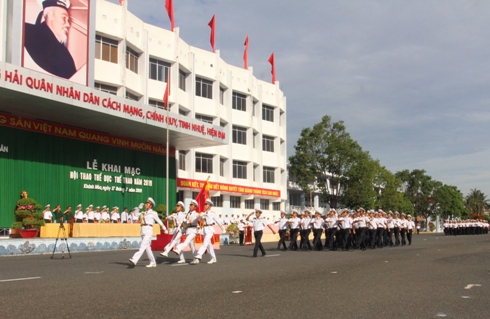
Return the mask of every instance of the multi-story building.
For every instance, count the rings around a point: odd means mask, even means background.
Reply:
[[[27,24],[33,24],[43,10],[35,0],[0,0],[0,41],[0,127],[10,139],[0,140],[3,149],[7,149],[0,158],[0,168],[14,167],[0,184],[0,209],[11,209],[21,189],[27,188],[40,203],[61,201],[63,206],[94,203],[134,206],[141,196],[153,195],[158,202],[173,206],[178,199],[187,203],[200,191],[205,180],[209,179],[216,212],[223,215],[242,214],[260,207],[269,218],[284,210],[287,194],[286,149],[286,99],[277,81],[275,84],[255,78],[252,66],[247,69],[229,64],[221,58],[219,50],[213,52],[191,46],[179,37],[179,29],[167,30],[145,23],[122,6],[102,0],[71,0],[67,47],[74,60],[76,71],[72,76],[55,75],[37,64],[35,56],[28,49],[28,38],[24,37]],[[14,176],[20,176],[26,150],[16,152],[13,145],[22,141],[12,139],[20,129],[29,131],[28,138],[38,145],[49,145],[48,153],[74,152],[80,163],[56,158],[34,158],[31,170],[64,186],[56,193],[39,185],[39,180],[20,182]],[[55,176],[43,175],[41,162],[50,166],[67,170]],[[53,132],[38,130],[35,126],[49,127],[52,122],[55,137],[48,141]],[[168,109],[164,108],[163,97],[169,84]],[[0,219],[0,227],[6,227],[10,218]],[[29,122],[29,127],[21,125],[22,118]],[[126,149],[122,154],[112,152],[117,149]],[[155,155],[143,159],[143,152]],[[108,191],[93,191],[99,187]]]

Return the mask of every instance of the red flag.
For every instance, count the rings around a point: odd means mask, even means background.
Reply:
[[[272,83],[275,84],[276,78],[275,64],[274,59],[274,52],[273,52],[270,57],[268,61],[271,64],[272,68],[271,72],[272,74]]]
[[[209,27],[210,25],[211,31],[210,42],[214,53],[215,51],[215,17],[216,15],[214,14],[212,19],[211,20],[208,24]]]
[[[124,4],[124,0],[119,0],[120,5],[123,5]]]
[[[248,43],[249,41],[248,36],[247,34],[246,39],[244,45],[245,45],[244,58],[243,56],[244,62],[244,69],[248,69]]]
[[[169,105],[169,101],[170,89],[170,73],[167,82],[166,88],[164,94],[163,101],[164,105],[164,109],[168,109]]]
[[[171,30],[173,31],[175,26],[174,25],[174,11],[173,0],[166,0],[165,7],[167,12],[170,19],[171,25]]]
[[[197,211],[200,212],[204,212],[204,208],[205,200],[211,197],[209,195],[210,184],[208,180],[206,180],[201,190],[198,195],[197,194],[196,200],[198,203],[198,207]]]

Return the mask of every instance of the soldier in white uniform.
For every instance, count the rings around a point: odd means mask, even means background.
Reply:
[[[111,223],[118,223],[120,222],[120,218],[119,209],[117,206],[114,206],[112,211],[111,214]]]
[[[164,251],[160,255],[168,258],[168,254],[173,247],[179,244],[184,230],[182,227],[184,222],[186,219],[186,215],[184,212],[184,203],[181,201],[179,201],[176,206],[175,210],[176,212],[167,217],[166,216],[166,220],[173,220],[175,224],[174,230],[173,232],[173,236],[170,242],[165,246]],[[181,264],[185,263],[184,253],[181,251],[179,255],[180,259],[177,263]]]
[[[185,230],[186,236],[186,240],[182,243],[178,244],[172,252],[173,252],[180,256],[180,255],[185,247],[190,246],[191,251],[193,256],[196,254],[194,242],[194,238],[196,237],[199,225],[198,223],[199,219],[199,214],[195,209],[198,208],[198,204],[196,200],[191,200],[189,212],[186,215],[185,225],[186,231]],[[198,263],[198,261],[194,263]]]
[[[94,212],[94,221],[95,223],[99,223],[101,218],[100,206],[97,206]]]
[[[255,210],[255,217],[251,221],[253,225],[254,229],[255,247],[254,245],[253,256],[251,257],[257,257],[258,250],[260,249],[262,256],[265,256],[266,254],[265,250],[262,244],[261,245],[261,240],[265,226],[268,226],[268,221],[261,217],[262,212],[259,208]],[[251,216],[254,214],[254,212],[253,212],[248,215],[246,220],[249,221]]]
[[[104,205],[102,208],[102,210],[100,222],[103,223],[109,223],[110,217],[110,215],[109,215],[107,207]]]
[[[279,236],[280,238],[278,244],[277,249],[280,249],[281,245],[283,246],[283,251],[287,250],[285,239],[286,231],[287,233],[288,220],[285,216],[285,212],[281,211],[281,215],[279,219],[274,222],[277,224],[278,224],[279,232]]]
[[[206,199],[205,204],[205,212],[200,214],[200,218],[203,222],[203,233],[204,237],[202,245],[198,251],[192,264],[197,264],[202,259],[202,255],[205,253],[206,249],[212,258],[207,264],[212,264],[217,262],[215,253],[212,242],[212,239],[214,235],[214,225],[218,225],[224,233],[225,229],[219,222],[216,214],[211,209],[213,203],[210,199]]]
[[[121,223],[128,223],[128,218],[129,214],[128,213],[128,209],[125,207],[121,213]]]
[[[52,223],[53,217],[52,213],[50,209],[50,204],[48,204],[45,206],[45,210],[43,212],[44,219],[45,223]]]
[[[407,235],[408,245],[411,245],[412,241],[412,236],[415,229],[415,224],[413,220],[411,215],[407,215],[407,223],[406,221],[407,229]]]
[[[307,250],[311,250],[311,245],[309,241],[309,236],[311,232],[311,225],[312,217],[311,219],[309,210],[304,210],[304,215],[300,222],[300,249]]]
[[[77,223],[82,223],[83,221],[83,216],[82,205],[80,204],[78,204],[76,210],[74,214],[76,224]]]
[[[288,221],[288,223],[290,227],[290,242],[289,249],[292,250],[296,250],[298,249],[297,240],[297,234],[298,236],[299,228],[300,218],[297,217],[298,212],[295,210],[293,210],[292,216]]]
[[[315,217],[312,219],[311,224],[313,231],[314,236],[313,243],[313,247],[315,247],[315,249],[319,251],[323,249],[323,246],[321,241],[321,237],[325,223],[321,215],[318,211],[315,211]]]
[[[145,250],[148,258],[151,262],[145,267],[156,267],[156,263],[155,258],[151,249],[151,240],[153,233],[153,225],[155,221],[159,224],[162,230],[166,231],[166,227],[164,226],[157,213],[152,209],[155,205],[154,201],[150,196],[144,205],[146,210],[143,214],[141,228],[141,235],[142,239],[139,250],[129,260],[133,266],[135,266]]]

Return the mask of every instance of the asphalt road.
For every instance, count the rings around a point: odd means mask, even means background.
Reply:
[[[135,251],[74,253],[70,259],[57,254],[50,260],[51,255],[8,257],[0,257],[0,312],[4,318],[27,318],[30,313],[39,318],[270,318],[489,318],[490,311],[490,235],[450,237],[432,235],[414,235],[414,243],[410,246],[361,251],[284,252],[276,250],[274,243],[266,244],[267,257],[251,258],[253,247],[226,246],[217,252],[218,263],[211,265],[204,263],[197,265],[178,265],[176,256],[162,257],[156,252],[158,268],[144,268],[148,262],[145,255],[134,269],[127,260]],[[209,260],[209,255],[204,255],[204,262]]]

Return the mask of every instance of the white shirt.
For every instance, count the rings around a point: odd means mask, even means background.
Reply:
[[[301,229],[305,230],[311,228],[311,224],[312,218],[310,217],[305,217],[301,219],[300,223]]]
[[[51,221],[52,217],[52,212],[48,210],[46,211],[44,211],[44,219],[50,219]]]
[[[109,214],[105,211],[101,213],[101,220],[103,220],[108,221],[109,219]]]
[[[121,222],[123,222],[127,221],[128,217],[128,212],[124,211],[121,213]]]
[[[268,224],[267,220],[266,220],[263,218],[258,218],[256,217],[251,220],[251,221],[253,225],[254,229],[254,231],[262,231]]]
[[[316,218],[316,217],[311,221],[311,225],[312,225],[314,229],[323,229],[325,223],[323,219],[321,218]]]
[[[285,217],[280,217],[279,219],[274,222],[278,224],[279,231],[280,230],[285,230],[287,229],[287,225],[288,219]]]
[[[83,216],[84,214],[82,210],[78,210],[76,211],[75,212],[75,219],[83,219]]]
[[[336,228],[337,227],[337,223],[338,221],[336,217],[328,217],[325,219],[325,223],[328,229]]]
[[[290,223],[290,228],[293,229],[297,229],[299,226],[300,220],[301,219],[297,217],[295,218],[290,218],[288,221],[289,225]]]

